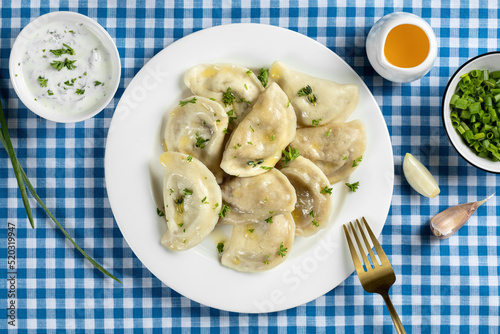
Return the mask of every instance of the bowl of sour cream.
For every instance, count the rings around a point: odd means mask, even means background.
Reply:
[[[14,89],[24,105],[38,115],[48,120],[65,123],[83,121],[96,115],[107,106],[115,94],[119,84],[121,71],[121,62],[116,46],[110,36],[103,27],[89,17],[73,12],[53,12],[41,16],[29,23],[19,34],[12,47],[9,62],[9,74]]]

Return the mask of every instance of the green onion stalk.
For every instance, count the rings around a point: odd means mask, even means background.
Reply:
[[[21,195],[28,219],[32,228],[35,228],[32,211],[28,199],[27,191],[26,187],[27,187],[32,196],[39,204],[62,232],[82,255],[100,271],[104,274],[118,282],[122,283],[121,281],[105,269],[77,245],[70,235],[65,230],[50,211],[38,195],[20,164],[16,156],[9,134],[6,121],[3,110],[2,105],[0,100],[0,124],[1,128],[0,135],[0,140],[11,161]]]

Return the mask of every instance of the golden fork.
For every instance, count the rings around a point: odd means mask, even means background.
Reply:
[[[349,232],[344,223],[344,230],[356,271],[362,285],[365,291],[371,293],[378,293],[383,297],[392,319],[395,327],[398,333],[406,333],[398,315],[390,299],[388,294],[390,287],[394,284],[396,277],[389,261],[385,253],[374,235],[365,218],[362,216],[362,225],[357,219],[356,221],[359,233],[356,230],[352,222],[348,223],[353,234],[365,265],[366,271],[358,256]],[[380,265],[375,257],[369,242],[361,225],[365,227],[369,234],[381,263]],[[365,246],[369,253],[373,266],[370,263],[360,240],[358,233],[362,236]]]

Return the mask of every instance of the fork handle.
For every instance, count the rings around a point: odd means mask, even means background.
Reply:
[[[406,332],[396,311],[389,296],[388,292],[381,293],[381,294],[385,302],[395,327],[398,334],[406,334]]]

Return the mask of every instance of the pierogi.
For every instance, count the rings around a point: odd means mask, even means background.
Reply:
[[[297,123],[299,127],[308,127],[322,125],[331,122],[341,122],[345,121],[357,106],[359,97],[359,89],[357,85],[349,84],[339,84],[332,81],[311,76],[307,74],[292,70],[281,62],[277,61],[272,64],[270,71],[270,75],[271,79],[278,83],[285,92],[290,100],[293,106],[297,116]]]
[[[293,139],[296,132],[296,118],[295,113],[285,93],[276,83],[271,83],[265,91],[259,96],[252,109],[231,134],[222,158],[221,167],[227,174],[244,177],[253,176],[264,173],[271,168],[280,160],[282,152]]]
[[[323,190],[329,187],[330,183],[328,179],[322,171],[313,163],[309,159],[299,156],[284,167],[281,171],[288,179],[294,187],[297,198],[297,201],[292,216],[295,222],[297,236],[310,236],[317,233],[319,230],[324,228],[328,224],[332,210],[331,194]]]
[[[215,100],[223,105],[230,119],[229,124],[231,130],[242,120],[253,103],[264,89],[261,83],[253,72],[247,68],[230,64],[202,64],[194,67],[187,71],[184,77],[184,82],[188,88],[190,88],[193,94],[203,96]]]
[[[288,257],[294,243],[295,229],[295,224],[290,213],[272,216],[272,222],[263,221],[253,224],[234,226],[229,243],[229,246],[222,256],[221,263],[225,266],[241,272],[257,272],[269,270],[275,267],[281,263]]]
[[[292,70],[278,60],[270,68],[268,85],[261,69],[258,78],[249,68],[228,64],[207,64],[195,66],[185,73],[184,82],[194,95],[184,99],[171,112],[164,133],[164,140],[167,151],[160,156],[164,171],[163,191],[165,216],[168,229],[160,240],[170,250],[186,250],[195,246],[205,239],[217,224],[232,225],[231,239],[226,245],[217,245],[222,265],[241,272],[259,272],[272,269],[284,261],[290,253],[296,236],[309,237],[328,226],[332,212],[331,185],[349,176],[361,162],[366,146],[366,133],[362,121],[356,120],[344,123],[357,106],[359,94],[357,85],[340,84]]]
[[[298,129],[295,137],[290,146],[299,150],[301,155],[309,159],[320,168],[332,184],[336,183],[348,177],[360,164],[366,147],[366,134],[363,122],[359,120],[355,120],[345,123],[333,123],[323,126]]]
[[[276,169],[272,169],[266,173],[251,177],[237,177],[225,182],[221,186],[222,194],[222,198],[230,210],[219,220],[219,224],[225,224],[236,225],[254,223],[265,220],[274,215],[285,213],[289,213],[293,211],[296,203],[296,196],[294,188],[288,179],[281,172]]]
[[[164,211],[168,229],[161,239],[161,243],[169,249],[180,251],[189,249],[197,245],[209,235],[217,223],[221,208],[222,198],[220,188],[214,176],[202,162],[195,158],[182,153],[172,152],[165,152],[160,157],[160,161],[164,168],[163,194],[164,200]]]
[[[212,172],[216,177],[218,182],[221,183],[223,178],[223,173],[220,166],[225,134],[228,124],[228,118],[220,104],[207,98],[198,96],[192,96],[180,101],[178,106],[174,108],[169,117],[164,136],[166,146],[167,150],[191,155],[203,162]]]

